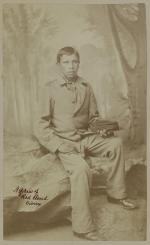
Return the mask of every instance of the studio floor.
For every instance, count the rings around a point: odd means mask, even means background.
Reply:
[[[102,194],[98,195],[93,195],[91,201],[93,215],[99,234],[99,238],[102,242],[103,240],[110,241],[144,241],[146,238],[146,199],[139,197],[135,199],[140,208],[133,210],[126,210],[116,204],[112,204],[108,203],[106,199],[106,195]],[[54,224],[41,224],[24,222],[22,223],[13,224],[13,227],[10,227],[10,232],[4,236],[4,240],[17,241],[21,241],[19,240],[28,241],[35,241],[33,240],[40,241],[78,241],[83,240],[75,236],[72,232],[71,223],[62,220],[62,222],[57,222]]]

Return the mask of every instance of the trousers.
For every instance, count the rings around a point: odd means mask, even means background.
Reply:
[[[98,135],[92,135],[84,137],[80,142],[74,143],[78,152],[59,152],[58,155],[65,169],[69,173],[71,188],[71,196],[72,218],[72,228],[74,232],[81,233],[86,233],[95,230],[95,226],[93,221],[92,216],[90,205],[90,189],[92,181],[92,173],[88,164],[84,158],[82,157],[83,153],[87,153],[92,156],[101,157],[106,157],[111,165],[111,169],[107,175],[106,186],[107,194],[112,197],[119,199],[126,197],[125,176],[125,164],[123,154],[123,149],[122,140],[118,137],[105,138],[105,139]],[[66,140],[67,143],[74,144],[70,141]]]

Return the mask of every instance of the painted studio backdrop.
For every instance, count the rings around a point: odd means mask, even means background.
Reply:
[[[143,143],[146,139],[146,41],[145,6],[141,4],[105,5],[89,5],[47,4],[4,4],[3,15],[4,25],[3,48],[3,64],[4,68],[3,72],[4,84],[4,128],[6,133],[20,135],[30,135],[33,131],[33,123],[37,108],[41,86],[48,82],[51,77],[52,67],[56,61],[56,55],[59,49],[67,45],[77,47],[81,56],[80,75],[87,79],[91,84],[95,92],[97,98],[99,111],[102,117],[118,120],[123,130],[125,138],[128,138],[137,143]]]

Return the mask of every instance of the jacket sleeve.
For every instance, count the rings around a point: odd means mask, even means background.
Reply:
[[[62,143],[60,138],[56,135],[55,136],[54,130],[52,125],[52,121],[54,106],[54,102],[50,92],[50,88],[48,87],[46,87],[41,90],[41,93],[38,105],[38,111],[36,119],[34,125],[34,134],[37,139],[38,139],[39,143],[45,147],[48,150],[54,154]]]
[[[98,109],[97,104],[97,102],[92,88],[89,84],[89,99],[90,97],[89,101],[90,99],[89,106],[89,125],[99,118],[100,118]]]

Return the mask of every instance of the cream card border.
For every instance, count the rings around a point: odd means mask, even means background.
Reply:
[[[149,194],[150,188],[150,168],[149,164],[150,160],[150,127],[149,129],[150,121],[150,0],[140,0],[142,1],[136,0],[52,0],[0,0],[0,75],[1,73],[0,80],[1,80],[0,87],[0,144],[0,175],[1,173],[0,180],[0,196],[1,200],[0,205],[0,244],[13,244],[11,245],[30,244],[32,245],[37,244],[45,244],[49,245],[54,244],[60,244],[64,245],[69,244],[87,244],[85,243],[92,244],[109,244],[113,245],[118,244],[127,244],[131,245],[144,244],[150,244],[150,208],[149,210],[150,202],[150,192]],[[147,241],[134,241],[130,242],[122,241],[101,241],[95,242],[81,241],[83,242],[62,241],[56,242],[58,241],[4,241],[3,238],[3,181],[3,140],[2,142],[3,134],[3,93],[2,78],[3,80],[2,71],[2,55],[3,49],[2,45],[3,33],[2,18],[3,4],[6,3],[29,3],[27,4],[33,3],[37,4],[52,3],[62,4],[66,3],[81,4],[107,4],[140,3],[145,3],[146,7],[146,11],[147,33],[147,161],[148,171],[147,175],[148,175],[147,181],[148,191],[148,198],[147,223]]]

